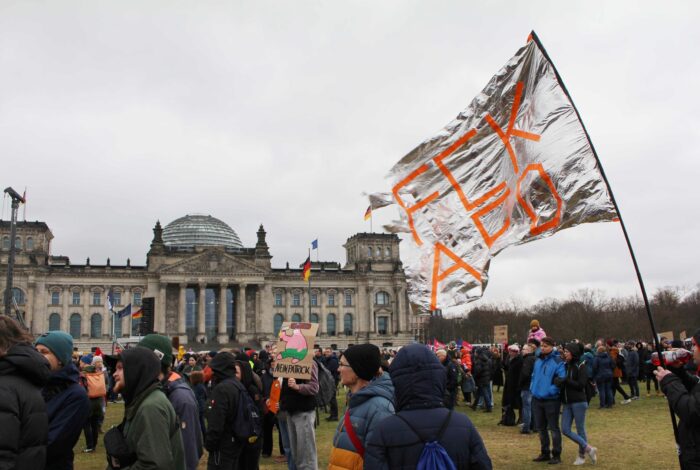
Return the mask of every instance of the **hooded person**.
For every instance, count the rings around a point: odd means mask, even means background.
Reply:
[[[199,424],[199,406],[193,390],[184,378],[171,370],[173,359],[171,340],[167,336],[156,334],[148,334],[138,343],[138,347],[143,347],[152,351],[160,358],[161,368],[159,379],[163,391],[172,405],[180,423],[187,470],[196,470],[200,459],[203,454],[203,439],[202,430]]]
[[[125,404],[124,419],[118,427],[112,429],[105,434],[105,447],[108,457],[108,469],[119,468],[144,468],[164,470],[185,470],[185,459],[180,426],[173,406],[162,391],[159,379],[161,368],[160,360],[153,351],[142,347],[135,347],[124,351],[111,361],[117,360],[114,368],[115,392],[121,393]],[[120,432],[130,453],[127,459],[119,459],[116,455],[111,434]]]
[[[233,433],[238,407],[241,402],[241,393],[246,391],[236,378],[235,357],[230,352],[219,352],[209,363],[212,373],[213,389],[211,393],[206,413],[208,425],[204,443],[205,448],[209,451],[208,470],[230,470],[237,469],[244,443],[234,437]]]
[[[0,469],[44,469],[48,429],[46,406],[41,394],[41,389],[46,383],[50,375],[49,365],[46,359],[31,346],[33,338],[8,316],[0,315],[0,430]]]
[[[666,396],[669,404],[675,414],[679,417],[678,430],[678,443],[680,450],[680,458],[683,469],[700,469],[700,379],[697,374],[691,374],[682,367],[672,367],[666,368],[658,367],[654,373],[663,392]],[[700,330],[696,330],[692,337],[692,349],[694,362],[700,372]]]
[[[358,468],[362,465],[367,441],[383,419],[394,414],[394,387],[387,372],[380,373],[381,358],[379,348],[371,344],[362,344],[349,347],[344,353],[339,362],[340,379],[342,384],[350,389],[348,397],[348,406],[343,419],[338,425],[333,441],[333,445],[329,461],[329,470],[338,470]]]
[[[80,383],[80,374],[72,359],[73,338],[67,333],[60,331],[51,331],[40,336],[35,343],[36,350],[45,357],[50,365],[51,373],[48,382],[42,390],[42,394],[45,402],[49,421],[46,470],[73,470],[74,453],[73,449],[79,438],[84,425],[87,421],[89,412],[89,401],[85,389]]]
[[[395,392],[396,415],[389,416],[380,423],[369,436],[365,452],[364,469],[402,469],[415,468],[420,458],[425,442],[436,441],[444,448],[457,469],[492,469],[492,464],[480,435],[468,417],[460,413],[455,413],[445,408],[443,402],[446,375],[445,369],[432,351],[422,344],[411,344],[401,348],[391,364],[389,371]]]

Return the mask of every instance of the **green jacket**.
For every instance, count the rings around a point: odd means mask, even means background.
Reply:
[[[125,416],[124,434],[130,449],[134,449],[138,457],[138,461],[127,469],[131,470],[186,470],[183,444],[179,424],[174,409],[164,393],[159,389],[157,385],[153,385],[140,394],[126,409]]]

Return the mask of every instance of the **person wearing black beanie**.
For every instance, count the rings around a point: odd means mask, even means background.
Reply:
[[[379,348],[370,344],[350,346],[339,360],[340,381],[351,390],[348,396],[348,406],[343,419],[341,419],[333,439],[333,445],[329,461],[329,468],[362,468],[366,441],[371,434],[383,419],[394,414],[394,388],[388,373],[380,373],[381,358]]]
[[[700,401],[700,379],[697,374],[692,374],[682,368],[673,368],[663,369],[660,365],[654,373],[663,392],[666,396],[669,404],[675,414],[679,417],[678,430],[678,443],[680,451],[681,468],[700,468],[700,452],[696,444],[700,441],[700,424],[697,419],[697,405]],[[696,365],[700,365],[700,330],[696,330],[692,337],[693,353],[693,359]]]
[[[361,379],[365,381],[369,381],[376,376],[381,365],[381,360],[379,348],[372,344],[361,344],[349,347],[343,354],[353,372]]]

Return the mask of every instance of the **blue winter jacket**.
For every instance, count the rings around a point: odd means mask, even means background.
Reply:
[[[638,378],[640,370],[639,363],[639,356],[637,351],[632,350],[628,350],[627,355],[625,359],[625,365],[627,376],[630,378]]]
[[[194,392],[186,381],[181,378],[176,378],[171,375],[170,380],[163,384],[163,390],[171,403],[180,422],[181,431],[187,470],[196,470],[200,459],[203,453],[203,438],[201,430],[199,415],[199,407]]]
[[[389,371],[395,392],[395,403],[397,414],[385,418],[368,437],[363,468],[372,470],[395,469],[415,470],[424,446],[424,441],[436,440],[440,427],[447,421],[449,411],[443,406],[443,400],[446,376],[445,369],[432,351],[422,344],[413,344],[402,347],[392,363]],[[492,469],[492,464],[480,435],[468,417],[458,412],[453,412],[440,442],[458,469]],[[401,418],[405,419],[419,435],[418,437]]]
[[[371,433],[384,418],[394,414],[394,387],[388,373],[385,372],[382,376],[375,378],[364,388],[353,394],[349,394],[348,408],[353,429],[362,444],[366,443]],[[341,417],[333,441],[333,446],[357,453],[348,435]]]
[[[615,365],[612,359],[607,352],[597,353],[595,360],[593,368],[594,370],[593,377],[596,382],[601,382],[612,381],[613,377],[613,372]]]
[[[555,377],[565,378],[566,374],[565,364],[561,359],[557,351],[554,350],[546,356],[541,356],[536,360],[533,371],[530,388],[533,397],[542,400],[559,398],[560,388],[552,382]]]
[[[60,370],[52,372],[49,381],[42,391],[46,405],[49,422],[46,470],[72,470],[74,457],[73,449],[79,438],[89,414],[89,400],[85,389],[79,382],[80,374],[76,366],[72,362]]]

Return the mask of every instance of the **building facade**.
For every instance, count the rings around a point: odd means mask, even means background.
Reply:
[[[180,339],[180,344],[191,345],[233,344],[258,346],[275,338],[283,321],[309,321],[319,323],[318,345],[343,348],[351,344],[371,342],[381,346],[400,346],[417,338],[419,323],[408,302],[405,276],[399,256],[399,238],[392,234],[359,233],[349,238],[345,245],[347,260],[344,266],[337,262],[312,262],[311,284],[303,281],[300,267],[273,268],[264,228],[260,226],[255,247],[244,247],[235,231],[223,222],[211,216],[186,215],[163,227],[157,222],[145,266],[104,264],[73,264],[67,256],[54,256],[51,252],[52,232],[45,222],[18,222],[13,290],[17,308],[34,334],[60,329],[69,332],[81,345],[110,343],[113,333],[118,339],[136,335],[140,320],[129,317],[118,319],[106,308],[107,292],[112,292],[115,312],[130,304],[135,311],[146,297],[153,297],[155,304],[154,331]],[[0,264],[3,292],[11,239],[9,221],[0,221]]]

